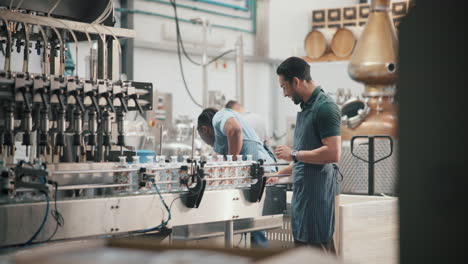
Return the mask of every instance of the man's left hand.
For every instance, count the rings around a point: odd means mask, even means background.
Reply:
[[[275,154],[278,159],[280,159],[288,161],[292,161],[292,159],[291,155],[292,149],[291,148],[287,146],[281,145],[282,146],[278,146],[275,150]]]

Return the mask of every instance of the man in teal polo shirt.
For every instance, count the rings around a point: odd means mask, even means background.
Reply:
[[[293,162],[290,166],[280,171],[279,174],[293,174],[293,195],[291,207],[293,235],[296,245],[307,245],[317,247],[329,252],[335,252],[333,239],[335,212],[334,208],[337,185],[337,180],[335,176],[333,163],[338,162],[341,154],[341,114],[339,108],[334,102],[320,87],[315,85],[310,76],[310,67],[305,60],[295,57],[291,57],[282,62],[277,69],[279,80],[284,96],[291,98],[295,104],[300,104],[301,110],[297,115],[296,125],[294,135],[294,149],[287,146],[278,146],[275,151],[277,158]]]

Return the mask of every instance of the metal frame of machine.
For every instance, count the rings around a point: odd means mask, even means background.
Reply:
[[[125,155],[124,114],[130,110],[138,110],[141,114],[154,109],[155,94],[152,84],[120,80],[117,59],[121,53],[117,38],[133,38],[136,31],[68,20],[31,11],[0,10],[0,39],[5,45],[5,65],[0,74],[0,192],[0,247],[49,241],[118,234],[154,232],[166,228],[180,227],[226,221],[226,245],[231,247],[235,221],[242,221],[242,231],[278,227],[282,225],[281,210],[272,210],[276,216],[261,217],[270,214],[264,208],[265,177],[263,167],[273,165],[255,161],[239,164],[211,164],[192,158],[170,168],[172,180],[162,179],[158,172],[169,170],[164,159],[158,164],[119,163],[111,162],[111,150],[120,149],[120,156]],[[65,44],[78,39],[87,40],[90,45],[90,54],[93,58],[92,41],[98,40],[97,65],[90,60],[90,79],[64,75]],[[222,171],[231,168],[244,168],[248,170],[247,185],[240,186],[219,186],[225,189],[207,189],[207,181],[222,181],[213,178],[203,170],[210,167]],[[29,73],[29,55],[33,42],[41,59],[42,73]],[[11,72],[11,55],[15,40],[18,53],[23,49],[23,71]],[[16,163],[15,158],[19,141],[26,150],[26,158]],[[157,187],[173,184],[185,187],[176,191],[162,191]],[[245,222],[260,220],[247,228]],[[46,219],[49,214],[56,220]],[[119,182],[122,177],[129,181]]]

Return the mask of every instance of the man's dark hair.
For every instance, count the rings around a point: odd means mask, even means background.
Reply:
[[[225,106],[225,108],[232,109],[236,104],[240,104],[238,102],[234,100],[230,100],[230,102],[229,100]]]
[[[278,75],[282,75],[287,82],[291,83],[293,78],[296,77],[302,81],[304,80],[308,82],[312,80],[310,73],[310,67],[308,63],[304,60],[300,58],[296,57],[290,57],[281,63],[278,67],[276,72]]]
[[[202,111],[198,118],[198,122],[197,127],[198,129],[202,127],[200,126],[207,126],[213,129],[212,120],[214,116],[217,112],[217,110],[213,108],[207,108]]]

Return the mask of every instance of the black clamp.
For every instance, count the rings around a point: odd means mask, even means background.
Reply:
[[[205,174],[203,169],[205,162],[200,162],[200,165],[197,165],[196,161],[188,161],[193,163],[195,166],[195,170],[193,174],[189,176],[188,170],[188,166],[181,166],[181,172],[187,176],[180,178],[180,183],[187,186],[188,192],[182,195],[181,199],[185,206],[189,208],[198,208],[200,204],[203,197],[206,186],[206,181],[204,178]],[[195,186],[190,187],[189,182],[189,178],[192,179],[191,183],[195,182]]]
[[[47,193],[49,192],[49,187],[48,189],[47,182],[48,172],[44,164],[41,166],[45,168],[34,168],[31,164],[20,161],[14,169],[14,174],[15,178],[14,183],[14,189],[22,188],[26,188],[35,189],[42,192]],[[43,183],[38,183],[24,182],[22,178],[27,176],[41,178]],[[28,165],[28,167],[22,166],[24,165]]]
[[[264,176],[264,170],[263,163],[264,165],[264,160],[258,160],[257,164],[252,164],[251,167],[251,173],[252,181],[256,183],[252,184],[251,185],[248,200],[252,203],[256,203],[261,201],[265,189],[266,183],[266,178],[262,176]]]

